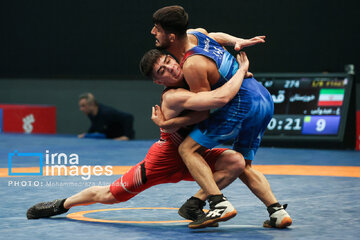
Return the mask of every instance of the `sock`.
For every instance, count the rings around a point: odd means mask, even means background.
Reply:
[[[201,209],[203,209],[203,208],[206,204],[206,202],[196,197],[192,196],[189,200],[192,202],[195,202],[197,206]]]
[[[211,205],[215,206],[218,203],[224,201],[224,197],[223,194],[219,194],[221,195],[210,195],[208,196],[208,200],[211,204]]]
[[[281,207],[281,203],[280,205],[279,202],[277,202],[275,203],[270,205],[266,208],[278,207]]]
[[[196,197],[192,196],[190,199],[190,200],[194,200],[202,202],[206,202]]]
[[[280,205],[279,202],[275,202],[277,203],[272,204],[267,207],[267,210],[270,216],[272,214],[275,212],[274,207],[282,207],[281,203]]]
[[[62,211],[67,211],[70,209],[66,209],[64,206],[64,203],[67,198],[66,198],[62,200],[59,207]]]

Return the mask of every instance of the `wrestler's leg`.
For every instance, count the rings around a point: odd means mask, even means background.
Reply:
[[[209,202],[210,206],[210,211],[205,215],[199,216],[196,220],[188,225],[191,228],[201,228],[209,226],[214,224],[220,221],[225,221],[234,217],[237,213],[235,209],[232,205],[222,194],[219,188],[216,183],[211,169],[208,164],[201,155],[207,150],[200,145],[189,136],[188,136],[179,147],[179,153],[192,176],[195,180],[200,186],[208,197]],[[179,214],[187,219],[187,216],[181,213],[184,209],[182,208],[187,206],[186,202],[181,209],[180,207]],[[188,202],[192,200],[189,198]]]
[[[246,160],[246,166],[244,172],[239,177],[243,182],[251,191],[257,197],[267,206],[267,210],[269,214],[270,218],[264,222],[263,226],[268,227],[284,228],[291,225],[292,221],[289,215],[285,210],[288,204],[281,205],[277,200],[271,189],[270,185],[264,174],[257,170],[252,167],[252,161],[254,157],[256,152],[260,145],[261,139],[263,135],[270,118],[271,117],[267,117],[267,120],[254,125],[245,127],[239,136],[236,140],[234,144],[234,149],[240,152],[242,152]],[[242,137],[244,136],[249,136],[246,138]]]
[[[112,204],[127,201],[142,191],[150,187],[155,184],[145,184],[147,180],[145,175],[141,173],[144,172],[144,161],[129,169],[130,170],[112,184],[107,186],[96,186],[90,187],[66,199],[59,199],[52,201],[39,203],[29,208],[27,214],[28,219],[32,219],[43,218],[62,214],[68,211],[71,207],[83,205],[88,205],[96,203],[108,204]]]
[[[263,224],[264,227],[284,228],[292,224],[292,219],[286,211],[287,204],[281,205],[277,200],[272,191],[269,183],[264,175],[260,172],[253,168],[251,164],[253,162],[250,160],[246,160],[246,166],[244,172],[239,177],[243,182],[266,206],[270,216],[270,220],[266,220]]]
[[[88,205],[96,203],[109,204],[119,203],[118,202],[113,195],[110,190],[110,185],[106,185],[108,186],[93,186],[86,189],[66,199],[64,203],[64,208],[66,209],[70,209],[71,207],[83,205]]]
[[[224,188],[236,179],[243,172],[245,165],[245,161],[242,154],[232,150],[218,149],[213,149],[213,150],[205,152],[205,159],[213,171],[214,178],[220,189]],[[179,215],[186,219],[195,221],[200,218],[204,216],[203,208],[206,204],[205,201],[208,195],[201,189],[193,196],[185,202],[179,210]],[[216,224],[211,226],[217,226]]]
[[[246,160],[246,165],[243,173],[239,177],[243,182],[252,192],[256,196],[264,203],[267,207],[273,204],[278,202],[272,191],[269,183],[264,175],[260,172],[253,168],[252,167],[252,161],[250,160]]]
[[[226,150],[218,157],[215,164],[213,176],[216,183],[220,190],[226,187],[235,180],[243,173],[245,166],[245,161],[241,153],[231,150]],[[200,199],[204,201],[206,200],[207,196],[206,192],[201,189],[193,196]]]
[[[27,212],[27,219],[33,219],[44,218],[61,214],[66,213],[71,207],[83,205],[88,205],[96,203],[111,204],[118,202],[110,191],[110,186],[94,186],[86,189],[66,199],[58,199],[48,202],[42,202],[35,205],[29,208]]]
[[[194,179],[205,192],[209,195],[221,195],[221,191],[216,184],[211,169],[207,163],[201,155],[206,149],[193,140],[189,135],[179,147],[179,151],[180,155],[188,169]]]
[[[66,199],[64,203],[64,208],[68,209],[74,206],[84,205],[88,205],[96,203],[108,204],[112,204],[126,201],[130,199],[151,186],[153,185],[146,184],[147,180],[145,166],[145,161],[143,161],[134,166],[120,178],[112,184],[107,186],[94,186],[86,189]]]

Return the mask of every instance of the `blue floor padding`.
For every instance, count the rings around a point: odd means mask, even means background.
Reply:
[[[67,197],[84,189],[86,185],[109,184],[120,176],[92,176],[90,180],[84,181],[78,176],[55,177],[41,176],[0,178],[0,239],[178,239],[358,239],[360,232],[360,178],[306,176],[267,175],[273,191],[281,203],[289,203],[288,210],[293,219],[293,225],[288,229],[280,230],[262,228],[262,222],[268,217],[265,207],[238,179],[223,191],[238,211],[238,215],[233,219],[220,224],[220,228],[208,228],[200,230],[190,230],[186,223],[146,224],[96,223],[71,220],[62,215],[48,219],[27,220],[25,215],[27,208],[38,202]],[[117,142],[106,140],[82,139],[66,136],[58,136],[2,134],[0,138],[0,168],[8,168],[8,153],[17,150],[21,152],[43,152],[48,149],[52,152],[77,153],[80,157],[80,163],[84,165],[115,165],[120,166],[133,165],[143,159],[148,149],[154,141]],[[329,165],[344,166],[359,166],[360,153],[355,151],[288,149],[275,148],[260,148],[254,163],[259,164]],[[127,202],[114,205],[103,205],[99,204],[72,208],[69,213],[85,210],[136,207],[180,207],[186,199],[196,192],[198,186],[193,182],[181,182],[176,184],[167,184],[159,185],[145,191]],[[182,220],[175,211],[165,210],[128,210],[87,214],[87,217],[116,220]],[[28,182],[26,186],[10,186],[10,181]],[[41,186],[31,186],[36,180]]]

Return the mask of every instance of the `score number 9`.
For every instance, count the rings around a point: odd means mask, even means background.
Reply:
[[[325,119],[319,119],[318,121],[317,119],[316,126],[316,130],[317,132],[321,132],[325,129],[326,125],[326,123]]]

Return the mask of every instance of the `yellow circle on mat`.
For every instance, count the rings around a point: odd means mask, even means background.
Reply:
[[[93,210],[83,211],[72,213],[67,215],[67,219],[68,218],[81,221],[97,222],[110,223],[132,223],[141,224],[172,223],[183,223],[192,222],[189,220],[177,220],[157,221],[131,221],[115,220],[101,219],[85,217],[84,215],[89,213],[102,212],[110,211],[129,210],[155,210],[153,209],[162,210],[178,210],[179,208],[156,207],[139,207],[137,208],[123,208],[103,209]]]

